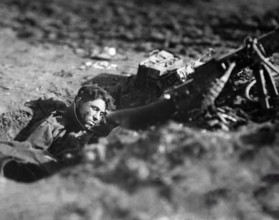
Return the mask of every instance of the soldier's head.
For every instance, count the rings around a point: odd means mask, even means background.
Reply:
[[[77,94],[75,99],[76,107],[76,111],[78,118],[85,128],[89,129],[89,130],[93,127],[98,125],[102,122],[105,122],[105,116],[109,110],[110,111],[111,111],[115,109],[114,100],[112,97],[106,90],[95,84],[94,85],[84,86],[80,88]]]

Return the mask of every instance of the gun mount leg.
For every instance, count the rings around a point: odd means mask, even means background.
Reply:
[[[267,87],[269,91],[271,97],[278,97],[278,91],[273,78],[271,72],[269,68],[266,64],[263,64],[264,71]]]
[[[253,69],[254,74],[258,91],[259,93],[260,103],[263,109],[269,109],[272,107],[276,107],[279,103],[279,98],[278,91],[275,84],[272,74],[269,68],[266,64],[262,63],[264,64],[259,65]]]
[[[254,70],[253,70],[256,81],[257,88],[259,93],[260,103],[262,107],[262,108],[266,109],[270,109],[270,106],[268,92],[266,86],[265,76],[264,73],[264,69],[260,67],[256,67],[258,68],[254,68]]]
[[[277,90],[274,79],[273,78],[271,70],[279,74],[279,70],[269,61],[261,44],[260,45],[256,39],[248,39],[247,42],[247,48],[252,48],[255,53],[260,61],[253,69],[257,87],[258,88],[260,101],[261,106],[265,109],[269,109],[272,107],[278,108],[279,104],[278,90]]]
[[[275,81],[273,77],[270,69],[268,65],[264,64],[263,63],[263,67],[265,76],[266,84],[270,97],[271,102],[273,106],[273,107],[278,108],[279,106],[279,98],[278,91],[276,86]]]

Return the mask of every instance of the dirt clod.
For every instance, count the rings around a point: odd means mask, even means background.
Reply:
[[[0,200],[1,219],[10,220],[50,219],[147,220],[182,220],[186,219],[205,220],[240,220],[244,219],[263,220],[278,220],[278,170],[279,166],[278,133],[279,128],[277,111],[265,112],[258,111],[259,104],[249,102],[243,98],[243,86],[252,81],[251,70],[247,69],[233,77],[217,101],[218,109],[199,120],[186,121],[174,118],[163,124],[136,131],[121,128],[106,139],[85,147],[84,157],[80,163],[64,169],[43,180],[28,184],[21,183],[0,177]],[[174,1],[157,0],[147,1],[133,0],[129,1],[113,0],[49,0],[30,1],[26,0],[2,0],[0,4],[0,90],[1,94],[0,121],[0,140],[11,140],[35,117],[45,114],[44,110],[54,107],[50,105],[40,108],[39,97],[43,100],[64,100],[55,104],[63,108],[72,101],[75,94],[81,85],[97,83],[111,92],[119,109],[146,104],[157,100],[160,95],[154,91],[135,89],[134,84],[139,62],[145,59],[147,54],[155,49],[166,50],[181,56],[185,62],[196,60],[210,48],[223,54],[240,46],[247,35],[258,36],[274,29],[279,23],[279,0],[243,0],[225,1],[220,0]],[[271,59],[278,66],[278,54]],[[22,108],[27,101],[29,108]],[[252,91],[252,95],[257,96],[256,92]]]

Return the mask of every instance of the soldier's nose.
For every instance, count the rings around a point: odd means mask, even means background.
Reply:
[[[100,115],[101,114],[97,113],[93,115],[93,120],[96,121],[100,121]]]

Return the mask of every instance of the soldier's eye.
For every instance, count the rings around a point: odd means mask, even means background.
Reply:
[[[91,109],[95,111],[98,111],[98,108],[95,106],[91,106]]]

